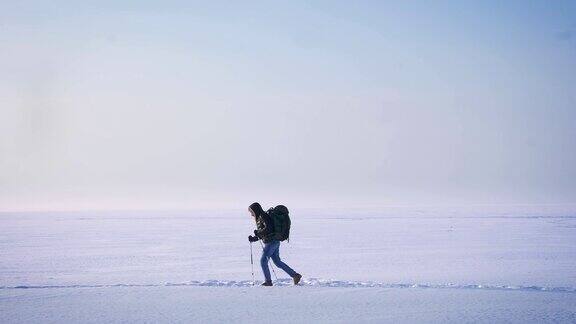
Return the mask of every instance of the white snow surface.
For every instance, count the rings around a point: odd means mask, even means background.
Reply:
[[[373,210],[290,210],[293,224],[290,243],[282,242],[280,254],[283,260],[305,276],[300,286],[295,288],[285,273],[276,268],[275,287],[259,287],[262,275],[258,262],[261,245],[253,243],[256,286],[252,283],[248,237],[255,225],[246,210],[199,211],[59,212],[0,213],[0,323],[17,323],[214,322],[453,322],[576,322],[576,205],[525,206],[390,207]]]

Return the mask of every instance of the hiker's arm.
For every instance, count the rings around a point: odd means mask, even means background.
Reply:
[[[260,238],[262,238],[271,233],[273,229],[272,227],[272,223],[270,217],[266,214],[264,214],[260,217],[262,217],[264,227],[255,231],[255,234]]]

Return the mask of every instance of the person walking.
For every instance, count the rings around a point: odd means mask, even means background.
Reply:
[[[260,240],[264,243],[262,254],[260,261],[261,267],[266,281],[261,286],[273,286],[268,265],[268,260],[271,258],[275,265],[286,272],[293,279],[294,285],[298,285],[302,277],[302,276],[285,263],[281,261],[279,253],[280,244],[280,240],[287,239],[288,233],[285,234],[276,232],[272,217],[268,213],[264,211],[259,203],[255,202],[250,205],[248,209],[251,215],[255,220],[257,228],[254,232],[254,236],[250,235],[249,234],[248,239],[251,243]],[[288,211],[284,206],[280,206],[286,210],[286,218]],[[288,232],[290,223],[289,218],[288,219]]]

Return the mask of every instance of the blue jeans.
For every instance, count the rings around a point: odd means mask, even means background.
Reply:
[[[260,261],[261,265],[266,281],[271,281],[270,273],[268,263],[269,258],[273,258],[272,259],[275,265],[279,268],[283,270],[292,277],[297,273],[280,259],[279,253],[280,241],[272,241],[268,243],[265,243]]]

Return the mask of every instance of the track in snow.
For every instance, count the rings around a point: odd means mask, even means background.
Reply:
[[[432,289],[464,289],[487,290],[514,291],[558,292],[569,293],[576,293],[576,287],[556,287],[534,286],[498,285],[466,284],[468,285],[448,284],[426,284],[404,283],[384,283],[368,281],[349,281],[312,278],[301,280],[300,286],[321,287],[350,288],[380,288],[403,289],[409,288]],[[103,288],[126,287],[171,287],[175,286],[206,287],[250,287],[254,285],[252,281],[246,280],[241,281],[229,280],[208,280],[204,281],[191,281],[179,283],[147,284],[106,284],[84,285],[29,285],[7,286],[0,286],[1,290],[14,289],[40,289],[63,288]],[[292,279],[280,279],[274,282],[275,286],[292,286]],[[259,281],[254,284],[258,285]]]

